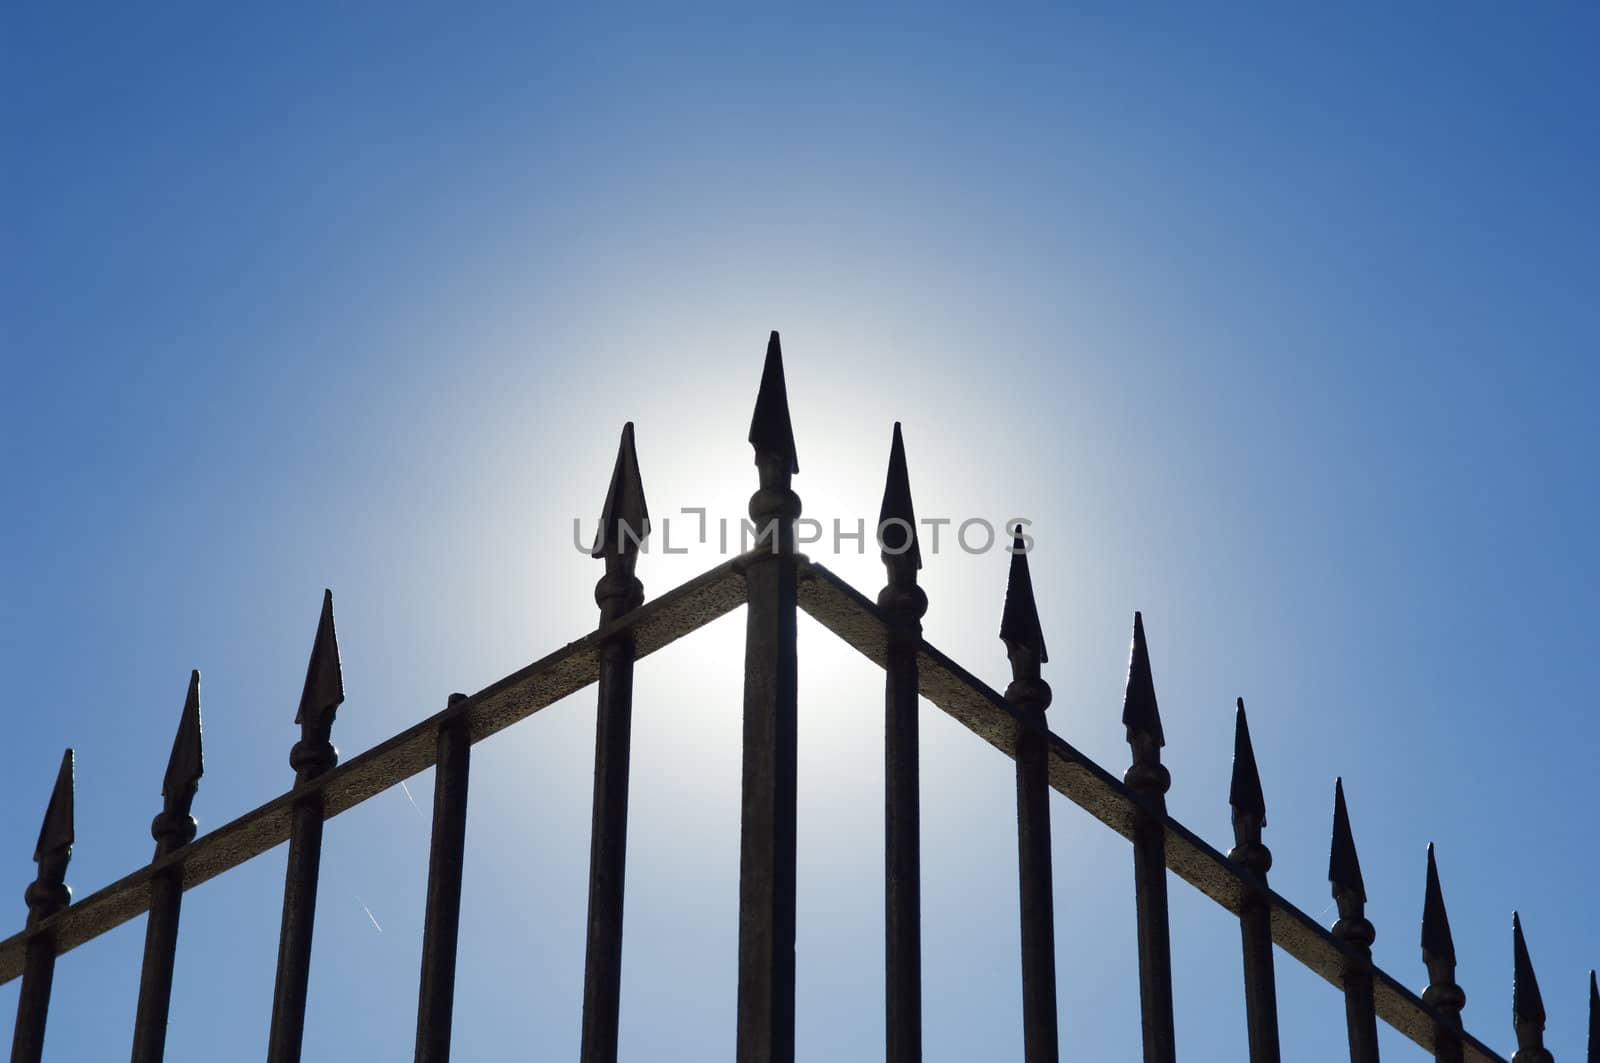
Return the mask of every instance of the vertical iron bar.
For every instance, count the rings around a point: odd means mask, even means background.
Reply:
[[[877,601],[891,620],[885,677],[885,897],[886,1059],[891,1063],[917,1063],[921,1058],[920,848],[920,787],[917,653],[921,642],[921,619],[928,607],[927,595],[916,584],[916,573],[921,564],[900,423],[895,423],[878,533],[881,551],[889,578]]]
[[[1048,659],[1037,612],[1027,557],[1028,544],[1019,525],[1014,539],[1000,636],[1006,648],[1014,678],[1004,694],[1018,716],[1015,750],[1018,838],[1024,1056],[1027,1063],[1054,1063],[1058,1056],[1052,856],[1050,834],[1048,761],[1048,729],[1044,714],[1052,699],[1051,687],[1041,678],[1041,665]]]
[[[160,1063],[164,1056],[183,888],[184,867],[180,864],[153,876],[150,886],[150,902],[131,1057],[133,1063]],[[199,673],[192,671],[188,691],[163,784],[163,810],[154,820],[151,828],[156,847],[153,859],[159,859],[191,842],[198,826],[189,811],[202,773]]]
[[[425,912],[415,1054],[416,1063],[448,1063],[450,1049],[470,767],[471,738],[464,713],[443,722],[438,732],[428,882]],[[451,694],[449,704],[454,705],[466,700],[465,694]]]
[[[1024,1059],[1029,1063],[1054,1063],[1058,1057],[1058,1022],[1056,1001],[1055,942],[1053,919],[1053,880],[1050,836],[1047,731],[1042,708],[1016,704],[1026,720],[1017,728],[1016,765],[1024,1037]]]
[[[800,498],[790,489],[790,477],[798,468],[786,399],[778,334],[772,333],[750,434],[761,483],[748,508],[759,535],[746,572],[747,620],[743,721],[739,949],[736,1056],[740,1063],[793,1063],[794,1043],[797,736],[797,568],[795,558],[795,521],[801,510]]]
[[[1544,1045],[1543,1040],[1546,1023],[1546,1013],[1525,940],[1518,913],[1513,912],[1513,952],[1514,970],[1513,993],[1513,1022],[1518,1048],[1511,1058],[1511,1063],[1552,1063],[1553,1056]]]
[[[292,806],[279,949],[266,1063],[298,1063],[301,1056],[326,800],[319,789],[298,799]],[[337,765],[337,753],[331,742],[331,727],[336,709],[344,697],[333,618],[331,592],[326,592],[297,719],[302,728],[302,739],[291,750],[290,763],[296,773],[296,786],[312,781]]]
[[[585,977],[580,1060],[584,1063],[616,1063],[622,964],[632,696],[635,646],[631,630],[614,636],[600,648]],[[604,558],[606,571],[594,589],[603,627],[643,604],[643,587],[633,575],[640,546],[649,528],[635,449],[633,424],[625,424],[611,482],[603,510],[592,556]]]
[[[1234,763],[1229,793],[1235,844],[1228,857],[1247,873],[1239,914],[1241,933],[1248,1039],[1251,1063],[1280,1063],[1280,1049],[1276,1002],[1273,946],[1266,876],[1272,861],[1270,850],[1261,842],[1262,831],[1266,823],[1264,799],[1242,699],[1237,701]]]
[[[64,880],[74,841],[73,781],[74,755],[70,748],[65,751],[47,808],[34,857],[39,869],[35,880],[24,893],[29,913],[26,925],[33,927],[70,905],[71,893]],[[52,932],[36,934],[26,946],[12,1051],[12,1063],[39,1063],[42,1053],[56,957],[56,941]]]
[[[1136,612],[1123,719],[1133,756],[1124,780],[1138,798],[1133,841],[1144,1063],[1174,1063],[1175,1041],[1165,851],[1165,792],[1170,788],[1170,772],[1159,761],[1164,741],[1141,616]]]
[[[1332,936],[1341,943],[1344,956],[1342,979],[1345,997],[1349,1048],[1352,1063],[1379,1063],[1371,947],[1375,937],[1374,927],[1364,916],[1365,892],[1342,788],[1342,780],[1336,780],[1334,824],[1330,856],[1329,880],[1340,917],[1331,929]]]

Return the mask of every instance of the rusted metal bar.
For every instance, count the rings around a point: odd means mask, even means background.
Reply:
[[[740,1063],[792,1063],[794,1053],[797,749],[797,563],[795,553],[795,523],[802,506],[789,484],[798,467],[787,403],[778,333],[772,333],[750,433],[761,485],[748,504],[759,538],[746,574],[747,614],[743,732],[739,944],[736,1055]]]
[[[1144,1063],[1174,1063],[1175,1045],[1166,868],[1165,794],[1171,784],[1170,772],[1159,760],[1164,740],[1141,616],[1136,611],[1122,719],[1133,756],[1123,780],[1137,797],[1133,842]]]
[[[425,907],[415,1058],[416,1063],[449,1063],[469,784],[471,739],[465,715],[457,714],[438,727],[428,884]],[[455,706],[467,700],[465,694],[451,694],[448,705]]]
[[[1546,1013],[1518,914],[1513,912],[1513,952],[1514,970],[1513,993],[1513,1021],[1518,1047],[1511,1059],[1511,1063],[1552,1063],[1554,1056],[1544,1047],[1543,1038],[1546,1022]]]
[[[268,1063],[297,1063],[301,1055],[323,829],[326,813],[324,791],[316,788],[294,802],[291,812],[282,922],[267,1055]],[[325,774],[337,764],[337,753],[331,742],[331,728],[338,705],[345,700],[333,619],[331,592],[326,590],[296,723],[302,727],[302,738],[291,750],[290,763],[296,774],[297,788]]]
[[[1377,1063],[1379,1058],[1376,1025],[1376,1006],[1371,948],[1376,932],[1364,915],[1366,895],[1340,778],[1336,783],[1333,828],[1330,852],[1329,879],[1339,916],[1330,933],[1343,947],[1344,956],[1341,977],[1345,998],[1349,1048],[1352,1063]]]
[[[150,881],[150,902],[131,1057],[134,1063],[160,1063],[164,1056],[183,887],[183,866],[174,864]],[[197,825],[190,812],[203,770],[198,670],[191,673],[188,690],[163,783],[163,809],[151,826],[156,846],[153,860],[159,860],[188,844],[195,836]]]
[[[917,1063],[921,1058],[920,789],[917,653],[921,640],[921,619],[928,607],[927,594],[915,583],[921,561],[901,427],[895,423],[889,465],[879,519],[880,552],[887,571],[887,584],[878,595],[878,603],[892,620],[885,673],[885,1008],[886,1058],[889,1063]]]
[[[1270,900],[1266,890],[1267,875],[1272,863],[1271,853],[1261,840],[1266,820],[1264,799],[1242,698],[1237,703],[1233,769],[1230,786],[1230,802],[1235,844],[1227,857],[1241,869],[1246,887],[1241,898],[1239,913],[1241,932],[1248,1039],[1251,1063],[1280,1063],[1280,1047],[1277,1015]]]
[[[178,851],[142,867],[39,922],[37,930],[25,930],[0,941],[0,985],[22,975],[28,942],[47,936],[58,955],[149,911],[151,882],[173,866],[184,867],[183,887],[187,891],[287,840],[292,808],[311,791],[322,792],[325,816],[335,816],[436,764],[438,731],[453,719],[465,719],[470,740],[476,743],[598,680],[598,648],[623,628],[633,632],[637,657],[646,656],[744,604],[744,570],[750,557],[741,554],[670,591],[613,624],[602,627],[480,690],[463,702],[433,715],[309,782],[275,798],[195,840]]]
[[[74,842],[74,752],[69,748],[64,752],[44,817],[34,857],[38,870],[35,880],[25,891],[30,935],[27,941],[12,1049],[12,1063],[38,1063],[42,1054],[57,951],[52,927],[42,925],[51,915],[69,906],[71,893],[64,881]]]
[[[1434,1057],[1442,1063],[1462,1063],[1464,1052],[1461,1041],[1462,1024],[1460,1014],[1465,1002],[1465,993],[1455,980],[1456,957],[1449,922],[1442,895],[1432,843],[1427,847],[1427,864],[1421,936],[1422,956],[1429,975],[1429,983],[1423,993],[1423,1000],[1437,1011],[1440,1019],[1435,1024]]]
[[[580,1059],[585,1063],[616,1063],[622,965],[624,895],[634,651],[631,632],[621,631],[600,649],[586,956]],[[603,508],[592,556],[605,559],[606,571],[594,590],[603,626],[641,606],[644,589],[634,573],[640,546],[650,527],[630,422],[624,427],[611,483]]]
[[[924,640],[918,658],[920,694],[1006,756],[1014,756],[1018,716],[1005,698]],[[800,608],[881,667],[887,660],[889,617],[874,603],[819,563],[801,562]],[[1125,837],[1133,838],[1136,800],[1129,788],[1073,746],[1052,733],[1049,737],[1050,786]],[[1170,816],[1165,822],[1165,855],[1167,868],[1236,916],[1248,888],[1237,866]],[[1340,987],[1344,952],[1327,929],[1292,903],[1268,889],[1273,943],[1331,984]],[[1379,1017],[1413,1042],[1431,1051],[1437,1013],[1406,986],[1381,970],[1373,969],[1374,991]],[[1505,1059],[1474,1036],[1462,1035],[1469,1063],[1506,1063]]]
[[[1047,710],[1052,696],[1049,685],[1041,677],[1041,665],[1048,660],[1033,593],[1025,543],[1019,526],[1013,543],[1000,636],[1007,649],[1013,677],[1004,697],[1019,719],[1014,741],[1017,797],[1024,1057],[1027,1063],[1053,1063],[1058,1057],[1052,855],[1050,838]]]

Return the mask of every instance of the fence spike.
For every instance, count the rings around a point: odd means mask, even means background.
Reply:
[[[878,532],[885,563],[890,565],[892,579],[897,565],[909,566],[912,570],[921,570],[922,564],[902,434],[901,422],[896,421],[893,430],[890,458],[880,510]]]
[[[72,892],[63,882],[74,842],[74,753],[70,747],[64,753],[47,807],[34,857],[38,870],[35,880],[24,893],[28,911],[27,924],[30,929],[69,906]],[[55,963],[56,943],[54,931],[44,931],[31,938],[26,947],[12,1051],[12,1063],[37,1063],[41,1059]]]
[[[1271,852],[1262,842],[1262,829],[1266,825],[1265,804],[1242,697],[1236,700],[1234,755],[1229,795],[1235,844],[1227,857],[1259,879],[1244,882],[1239,909],[1243,955],[1247,1028],[1251,1063],[1277,1063],[1280,1059],[1271,922],[1271,905],[1265,877],[1272,864]]]
[[[887,569],[887,581],[876,601],[890,619],[885,666],[885,1060],[889,1063],[917,1063],[922,1057],[920,858],[920,744],[918,713],[918,654],[921,644],[921,619],[928,607],[927,594],[915,583],[921,563],[901,426],[895,422],[878,526],[882,560]]]
[[[1513,912],[1513,1025],[1519,1048],[1512,1058],[1512,1063],[1548,1063],[1552,1058],[1542,1042],[1546,1021],[1546,1012],[1528,951],[1519,914]]]
[[[1135,746],[1136,763],[1142,751],[1145,760],[1159,761],[1159,748],[1164,746],[1164,738],[1153,681],[1141,613],[1136,611],[1122,719],[1126,728],[1129,743]]]
[[[1453,972],[1456,961],[1453,939],[1439,881],[1435,855],[1434,844],[1427,845],[1427,860],[1425,898],[1422,920],[1421,943],[1425,961],[1432,973],[1435,964],[1446,966]]]
[[[184,869],[181,864],[159,871],[150,883],[150,903],[133,1038],[132,1063],[158,1063],[163,1058],[170,1008],[178,927],[181,915]],[[163,807],[150,826],[156,845],[154,860],[189,844],[198,829],[190,810],[203,770],[200,704],[200,672],[193,670],[163,783]]]
[[[75,840],[74,827],[74,751],[70,747],[64,752],[42,824],[33,859],[41,865],[40,882],[44,881],[47,874],[45,864],[59,861],[60,872],[64,873]],[[53,882],[61,881],[58,876]]]
[[[612,476],[603,507],[591,556],[598,558],[616,555],[633,557],[637,555],[640,544],[651,529],[635,446],[634,425],[631,421],[624,424]]]
[[[188,799],[192,799],[203,772],[202,731],[200,704],[200,672],[193,669],[164,779],[162,793],[169,801],[169,812],[173,807],[171,802],[182,802],[181,815],[188,815],[189,809]]]
[[[1049,661],[1041,629],[1020,523],[1015,530],[1003,613],[999,636],[1006,646],[1015,680],[1038,679],[1040,665]]]
[[[1343,791],[1341,778],[1336,779],[1333,827],[1328,876],[1342,918],[1361,916],[1367,898]]]
[[[787,462],[789,474],[799,474],[797,454],[787,398],[779,333],[775,330],[770,334],[761,381],[753,414],[748,440],[757,451],[773,454]]]
[[[1422,957],[1429,974],[1429,983],[1423,993],[1423,1001],[1441,1014],[1441,1020],[1435,1023],[1435,1059],[1450,1063],[1459,1063],[1462,1057],[1460,1012],[1465,1002],[1465,993],[1455,980],[1456,956],[1436,864],[1434,847],[1431,842],[1427,848],[1427,863],[1425,893],[1421,932]]]
[[[1236,702],[1236,713],[1233,768],[1230,783],[1229,802],[1234,812],[1236,843],[1241,844],[1247,839],[1239,837],[1240,819],[1244,818],[1246,831],[1254,831],[1249,840],[1259,843],[1261,829],[1267,825],[1264,796],[1249,731],[1243,699],[1239,697]]]
[[[325,590],[321,613],[308,666],[303,693],[294,723],[308,727],[325,728],[331,725],[336,710],[345,698],[333,613],[333,602],[331,590]]]
[[[1347,1023],[1352,1063],[1378,1063],[1378,1050],[1371,946],[1375,938],[1375,928],[1363,915],[1366,896],[1340,777],[1336,779],[1334,818],[1328,875],[1339,917],[1331,929],[1332,936],[1346,948],[1342,976],[1346,1001]]]

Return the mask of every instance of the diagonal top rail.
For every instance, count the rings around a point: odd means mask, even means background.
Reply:
[[[181,865],[184,889],[191,888],[287,841],[292,805],[312,790],[321,789],[329,818],[434,765],[439,727],[465,716],[472,742],[485,738],[596,681],[599,669],[598,647],[617,631],[632,627],[638,658],[655,651],[743,604],[745,593],[743,570],[749,555],[729,560],[654,600],[437,713],[306,784],[293,789],[88,896],[30,928],[0,942],[0,985],[21,975],[27,942],[38,934],[56,933],[57,953],[63,953],[149,910],[151,880],[166,870]]]
[[[1015,753],[1018,718],[1006,699],[924,640],[919,655],[920,694],[1009,757]],[[805,611],[880,667],[886,663],[890,621],[875,604],[820,564],[802,565],[798,604]],[[1139,799],[1122,782],[1054,733],[1049,736],[1050,786],[1125,837],[1132,839]],[[1229,911],[1238,914],[1246,887],[1240,868],[1173,818],[1164,815],[1167,868]],[[1273,942],[1334,986],[1339,986],[1344,954],[1330,932],[1297,907],[1269,889]],[[1437,1015],[1418,996],[1385,972],[1374,970],[1378,1016],[1415,1043],[1432,1051]],[[1504,1058],[1470,1035],[1462,1037],[1467,1059],[1476,1063],[1505,1063]]]

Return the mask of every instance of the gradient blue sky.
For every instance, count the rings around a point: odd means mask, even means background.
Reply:
[[[78,749],[78,841],[69,879],[81,896],[141,864],[189,668],[202,669],[207,766],[196,815],[214,828],[285,788],[297,697],[323,586],[334,588],[347,687],[334,736],[347,757],[589,629],[599,566],[571,550],[571,519],[597,516],[622,421],[633,419],[654,515],[697,505],[736,519],[756,482],[744,438],[768,329],[783,331],[807,514],[826,520],[875,516],[892,421],[903,420],[919,514],[1031,519],[1056,731],[1118,772],[1128,759],[1117,718],[1133,609],[1146,617],[1179,819],[1226,849],[1232,699],[1247,698],[1267,796],[1276,887],[1324,922],[1332,779],[1344,775],[1383,966],[1416,987],[1425,843],[1436,841],[1473,1031],[1510,1053],[1510,911],[1522,911],[1560,1059],[1580,1056],[1586,972],[1600,960],[1593,822],[1600,370],[1600,17],[1580,4],[1206,10],[618,8],[379,5],[14,5],[1,14],[5,657],[9,707],[0,884],[19,928],[34,839],[61,747]],[[704,1060],[731,1056],[736,943],[739,619],[733,616],[638,668],[622,1041],[627,1059]],[[576,1056],[594,698],[585,691],[476,749],[455,1044],[462,1061]],[[874,1059],[881,1053],[881,692],[874,670],[808,622],[803,627],[798,1048],[803,1059]],[[924,707],[926,1058],[1009,1059],[1020,1051],[1013,786],[1003,757]],[[428,826],[399,788],[330,823],[305,1059],[410,1059]],[[1060,798],[1054,806],[1062,1040],[1071,1058],[1138,1059],[1131,870],[1126,844]],[[188,894],[168,1056],[194,1062],[257,1058],[268,1026],[283,849]],[[1172,890],[1179,1037],[1187,1060],[1243,1058],[1236,924],[1185,885]],[[127,1054],[143,925],[137,921],[61,961],[47,1058],[98,1061]],[[947,551],[926,558],[929,638],[996,685],[1008,677],[998,630],[1007,558]],[[1344,1059],[1339,996],[1279,954],[1286,1059]],[[702,547],[640,565],[650,595],[718,560]],[[871,594],[883,581],[876,559],[819,545],[811,554]],[[1386,1032],[1387,1059],[1424,1055]]]

